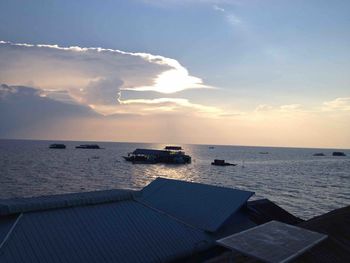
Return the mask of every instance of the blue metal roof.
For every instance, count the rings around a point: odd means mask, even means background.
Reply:
[[[0,215],[0,245],[6,237],[9,232],[11,228],[15,222],[18,216],[19,215],[8,215],[10,216],[5,216],[1,217]]]
[[[198,250],[207,248],[212,242],[211,238],[202,231],[183,224],[162,213],[158,212],[132,200],[87,206],[24,213],[17,223],[8,239],[0,248],[0,262],[4,263],[35,262],[51,262],[55,263],[74,262],[160,262],[173,260],[181,256],[186,256]]]
[[[255,193],[240,190],[182,181],[158,178],[143,189],[140,196],[135,199],[140,202],[162,211],[191,225],[207,231],[214,232],[219,229],[225,221],[243,205]]]
[[[130,190],[116,189],[111,190],[99,191],[65,194],[46,196],[42,196],[27,198],[18,198],[2,200],[0,198],[0,216],[25,212],[61,208],[88,205],[111,202],[119,201],[133,198],[132,197],[132,193],[135,191]]]

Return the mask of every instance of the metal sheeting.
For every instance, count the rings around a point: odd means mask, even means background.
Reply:
[[[66,194],[59,195],[43,196],[28,198],[9,199],[5,200],[0,200],[0,216],[24,212],[43,210],[58,208],[71,207],[76,206],[97,204],[101,203],[112,202],[129,199],[131,199],[134,191],[128,190],[114,189],[116,190],[110,190],[89,192]]]
[[[208,235],[201,231],[182,224],[164,215],[146,207],[134,201],[129,200],[120,202],[80,207],[25,213],[0,251],[0,262],[5,263],[40,262],[51,262],[55,263],[72,262],[160,262],[172,260],[180,256],[186,256],[197,250],[206,249],[212,242]]]
[[[160,178],[158,178],[143,189],[140,196],[135,198],[140,202],[169,214],[177,218],[186,223],[207,231],[214,232],[234,213],[255,193],[239,190],[196,183]]]
[[[15,222],[18,215],[8,215],[10,216],[5,216],[1,217],[0,215],[0,243],[1,245],[3,241],[11,228]]]

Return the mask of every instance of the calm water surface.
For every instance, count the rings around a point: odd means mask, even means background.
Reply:
[[[346,157],[331,157],[332,149],[309,149],[254,147],[224,146],[215,146],[214,150],[204,145],[182,145],[186,152],[192,156],[192,163],[188,165],[134,165],[123,160],[122,156],[139,147],[161,149],[165,145],[159,144],[115,143],[105,142],[97,144],[106,149],[96,150],[75,149],[75,146],[85,142],[64,142],[67,146],[66,150],[48,149],[49,141],[34,141],[0,140],[0,198],[25,197],[43,195],[119,188],[140,189],[159,176],[247,190],[256,192],[254,198],[268,198],[292,213],[306,219],[350,204],[350,150],[344,150]],[[238,163],[238,166],[219,167],[210,165],[211,161],[216,158]],[[321,157],[311,156],[316,152],[323,152],[327,156]],[[270,154],[259,154],[266,151]]]

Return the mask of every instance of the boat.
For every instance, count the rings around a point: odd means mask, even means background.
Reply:
[[[332,155],[335,156],[345,156],[347,155],[343,152],[333,152]]]
[[[259,152],[259,154],[269,154],[269,152]]]
[[[52,144],[48,147],[51,149],[66,149],[66,145],[62,144]]]
[[[137,149],[132,152],[127,155],[129,156],[123,156],[124,159],[133,163],[134,164],[140,163],[141,164],[154,164],[158,163],[175,164],[186,164],[191,163],[191,157],[183,152],[181,147],[177,147],[171,146],[173,148],[166,147],[162,150],[152,149]]]
[[[102,148],[98,146],[100,145],[94,144],[84,144],[82,145],[77,146],[74,148],[81,149],[102,149]]]
[[[207,147],[210,149],[214,149],[216,147],[212,146]]]
[[[133,153],[137,150],[141,150],[139,149],[137,149],[133,152],[128,154],[128,156],[123,156],[123,158],[127,161],[129,161],[133,163],[134,164],[153,164],[157,163],[156,158],[153,157],[153,155],[150,155],[138,153]]]
[[[211,163],[211,165],[220,166],[235,166],[238,164],[236,164],[225,162],[225,160],[215,159],[214,162]]]
[[[179,151],[183,150],[181,146],[165,146],[164,150],[165,149],[166,150],[170,150]]]
[[[325,156],[325,154],[323,153],[314,153],[313,156]]]

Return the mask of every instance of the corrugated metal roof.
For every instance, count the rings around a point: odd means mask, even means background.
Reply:
[[[129,200],[120,202],[79,207],[24,213],[9,237],[0,250],[0,262],[4,263],[35,262],[51,262],[55,263],[74,262],[163,262],[175,259],[179,257],[189,255],[197,250],[204,249],[212,244],[210,237],[203,232],[180,223],[163,214],[150,209],[145,206],[134,201]]]
[[[240,190],[182,181],[162,178],[157,178],[142,190],[141,194],[136,200],[169,214],[191,225],[207,231],[214,232],[254,194],[253,192],[244,191]]]
[[[0,215],[0,246],[3,241],[11,228],[15,222],[18,216],[19,215],[8,215],[10,216],[5,216],[1,217]]]
[[[129,199],[131,200],[133,191],[129,190],[115,189],[111,190],[88,192],[76,193],[56,195],[47,196],[43,196],[28,198],[19,198],[3,200],[0,200],[0,216],[24,212],[43,210],[59,208],[70,207],[103,203],[112,202]]]

